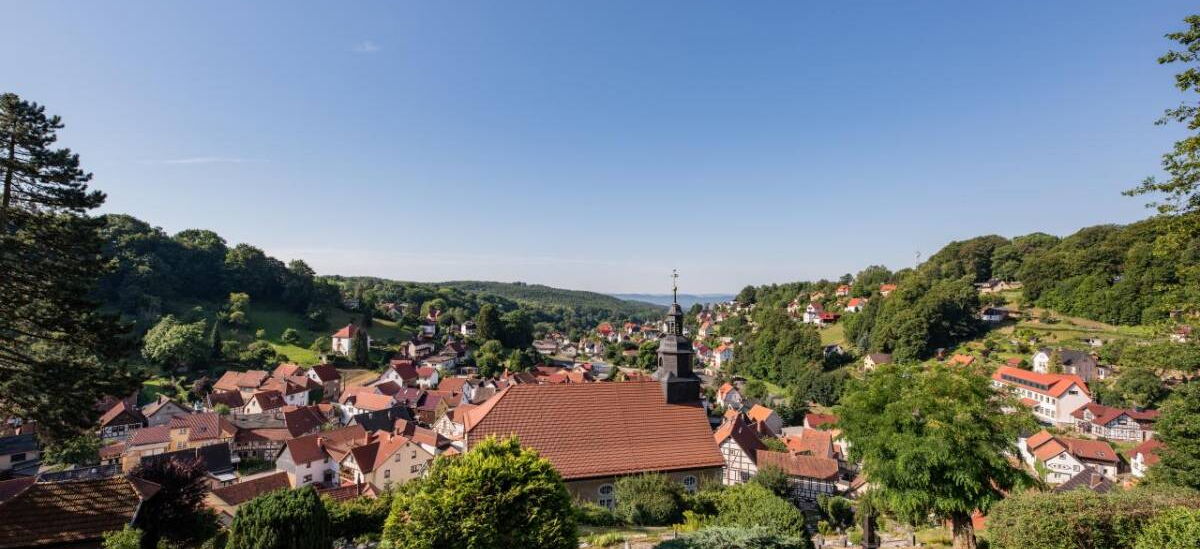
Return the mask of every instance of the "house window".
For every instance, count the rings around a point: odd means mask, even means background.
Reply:
[[[384,478],[386,479],[390,478],[391,474],[391,470],[390,469],[386,469],[384,472]]]
[[[303,483],[306,484],[311,482],[312,480],[312,476],[310,473],[309,475],[305,475],[303,478]]]
[[[611,509],[615,506],[615,490],[613,484],[603,484],[598,489],[598,504]]]
[[[417,474],[422,466],[418,464],[416,465],[412,465],[410,468],[410,473]]]
[[[696,476],[689,475],[683,478],[683,482],[684,488],[689,492],[693,492],[697,490],[698,486],[698,480]]]

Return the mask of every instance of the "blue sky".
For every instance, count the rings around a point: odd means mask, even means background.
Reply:
[[[1171,69],[1154,62],[1170,45],[1163,37],[1196,7],[1180,1],[646,2],[20,2],[6,7],[7,30],[0,34],[0,89],[15,91],[65,118],[61,142],[77,151],[110,198],[104,210],[130,213],[172,232],[188,228],[213,228],[232,242],[251,242],[280,257],[306,259],[320,274],[375,275],[408,280],[482,279],[532,282],[609,292],[669,292],[671,268],[679,268],[681,292],[723,292],[754,284],[838,276],[877,263],[900,268],[954,240],[983,234],[1068,233],[1085,226],[1147,217],[1142,200],[1119,194],[1151,173],[1180,130],[1152,125],[1161,111],[1184,97],[1172,87]]]

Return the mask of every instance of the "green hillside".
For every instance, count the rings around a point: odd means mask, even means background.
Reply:
[[[605,312],[609,316],[616,318],[647,319],[655,318],[662,314],[663,308],[649,303],[625,300],[608,295],[593,292],[555,288],[543,285],[518,282],[511,283],[484,281],[449,281],[435,284],[438,286],[454,288],[475,293],[496,295],[527,305],[543,307],[561,307],[579,310],[588,309]]]

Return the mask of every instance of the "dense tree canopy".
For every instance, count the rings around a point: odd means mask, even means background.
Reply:
[[[1025,409],[1008,398],[998,398],[987,377],[962,369],[938,364],[927,367],[919,365],[885,365],[861,380],[852,380],[837,409],[839,428],[850,445],[850,458],[862,461],[862,471],[870,478],[880,502],[897,516],[916,521],[931,515],[952,522],[956,548],[973,548],[975,541],[970,516],[976,510],[986,510],[1009,491],[1028,480],[1022,471],[1008,463],[1007,456],[1016,454],[1017,434],[1033,425],[1028,413],[1006,414],[1003,408]]]
[[[278,490],[257,497],[239,507],[228,533],[227,549],[328,549],[332,544],[331,521],[322,501],[312,486],[306,486],[297,490]]]
[[[570,496],[561,478],[548,461],[537,456],[536,451],[521,448],[516,438],[503,440],[484,440],[460,457],[437,459],[426,477],[407,483],[415,485],[396,495],[392,511],[386,523],[382,539],[391,546],[412,549],[459,547],[466,549],[509,549],[519,547],[539,547],[549,549],[576,549],[578,543]]]
[[[1161,409],[1162,414],[1156,424],[1157,437],[1166,445],[1160,450],[1160,461],[1151,468],[1151,479],[1157,482],[1200,490],[1200,382],[1191,382],[1175,390],[1173,395],[1164,404]]]

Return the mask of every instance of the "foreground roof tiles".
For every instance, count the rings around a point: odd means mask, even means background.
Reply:
[[[32,547],[71,544],[97,545],[104,532],[121,529],[132,521],[142,500],[151,496],[157,491],[157,485],[140,480],[134,481],[121,476],[111,478],[32,483],[0,505],[0,548]]]
[[[834,459],[819,456],[799,455],[786,452],[759,451],[757,464],[760,469],[767,466],[777,466],[790,476],[826,480],[836,480],[838,473],[838,462]]]
[[[280,471],[271,474],[255,478],[255,479],[213,489],[211,494],[227,504],[233,506],[237,506],[258,496],[272,491],[291,488],[286,471]]]
[[[646,472],[720,467],[724,464],[703,408],[697,404],[667,404],[659,382],[606,383],[543,385],[512,385],[465,415],[468,445],[474,444],[489,436],[518,435],[522,445],[533,448],[552,463],[564,478],[569,480]]]

